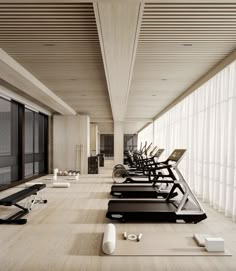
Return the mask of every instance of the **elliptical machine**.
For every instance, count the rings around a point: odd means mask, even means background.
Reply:
[[[156,147],[148,154],[148,150],[150,149],[151,145],[151,143],[144,152],[145,156],[144,158],[143,155],[139,155],[139,156],[138,160],[136,157],[136,163],[137,167],[129,169],[125,168],[125,166],[121,165],[114,167],[113,171],[112,176],[114,183],[122,183],[126,180],[130,178],[139,178],[139,183],[144,183],[152,181],[150,180],[149,171],[147,171],[147,169],[153,166],[157,163],[158,163],[158,160],[162,153],[163,153],[164,149],[157,149],[157,147]]]

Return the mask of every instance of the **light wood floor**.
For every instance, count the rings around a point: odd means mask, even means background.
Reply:
[[[49,201],[46,205],[38,205],[27,217],[29,222],[25,225],[0,225],[0,271],[57,271],[66,270],[70,271],[87,270],[127,271],[178,270],[184,271],[197,270],[236,270],[236,224],[213,209],[207,204],[203,204],[209,218],[197,224],[156,224],[132,223],[126,224],[116,223],[116,227],[121,231],[142,232],[148,231],[153,232],[176,233],[207,233],[217,235],[225,238],[225,245],[232,253],[233,257],[208,257],[200,256],[188,257],[184,256],[158,257],[123,257],[99,256],[100,248],[93,240],[92,236],[104,231],[104,227],[110,221],[105,218],[111,183],[110,172],[102,174],[81,176],[77,183],[72,183],[70,188],[50,188],[50,181],[45,181],[49,187],[43,190],[41,195]],[[0,193],[1,198],[20,189],[19,187]],[[7,209],[0,207],[0,215]],[[162,245],[158,242],[157,247]]]

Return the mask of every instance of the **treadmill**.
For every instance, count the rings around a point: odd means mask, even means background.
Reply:
[[[174,182],[168,196],[164,199],[146,199],[110,200],[108,204],[108,209],[106,215],[107,218],[114,220],[119,220],[123,222],[134,221],[142,222],[146,221],[157,222],[172,222],[174,223],[183,221],[187,223],[197,223],[207,218],[207,216],[196,197],[191,190],[189,186],[180,172],[176,164],[170,165],[178,177]],[[182,195],[179,195],[180,199],[171,199],[172,195],[178,188]],[[180,152],[185,152],[186,150],[179,149]]]
[[[176,179],[176,177],[172,169],[173,166],[177,167],[186,152],[181,150],[175,149],[171,154],[166,161],[155,164],[155,167],[151,167],[146,171],[149,171],[149,175],[153,175],[154,179],[148,183],[139,185],[135,184],[118,184],[112,185],[110,194],[117,197],[124,198],[157,198],[161,197],[166,198],[169,194],[170,191],[169,184],[173,184]],[[171,198],[176,197],[179,193],[175,192],[171,194]],[[168,173],[161,173],[165,170]],[[163,183],[166,186],[163,190]]]

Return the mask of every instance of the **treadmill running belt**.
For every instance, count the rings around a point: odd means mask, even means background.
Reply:
[[[158,200],[111,200],[108,205],[108,209],[106,217],[110,219],[117,219],[123,221],[148,221],[171,222],[175,222],[178,220],[183,220],[189,223],[196,223],[206,218],[205,213],[198,212],[196,207],[189,199],[183,209],[187,213],[177,214],[177,210],[178,202],[176,201],[169,201],[169,202]],[[192,210],[193,211],[188,213],[188,210]]]

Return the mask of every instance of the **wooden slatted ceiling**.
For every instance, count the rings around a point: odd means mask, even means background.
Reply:
[[[130,118],[152,118],[161,111],[209,70],[230,53],[236,49],[236,3],[232,4],[222,1],[221,4],[198,3],[192,4],[175,4],[145,3],[141,26],[132,81],[126,116]]]
[[[0,3],[0,46],[11,56],[39,79],[50,89],[79,113],[88,114],[93,118],[112,119],[110,104],[103,65],[94,12],[92,3],[34,4],[4,4]]]

